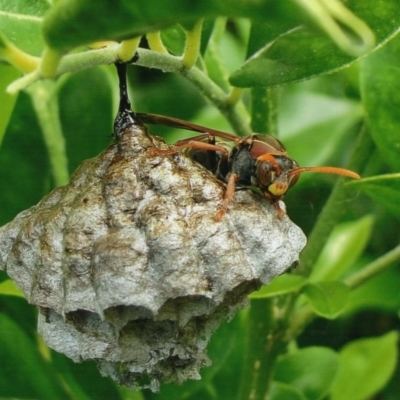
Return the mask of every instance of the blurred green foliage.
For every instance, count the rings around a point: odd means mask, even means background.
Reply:
[[[185,45],[185,34],[179,22],[189,27],[194,17],[205,17],[197,68],[228,95],[233,85],[253,88],[243,91],[241,99],[234,107],[243,120],[248,121],[250,115],[266,122],[256,122],[279,135],[292,157],[302,165],[352,165],[366,179],[341,185],[342,195],[337,203],[329,203],[336,177],[319,174],[305,174],[285,198],[288,214],[310,237],[310,246],[324,247],[320,256],[313,259],[316,268],[310,277],[301,268],[281,277],[251,297],[252,308],[241,312],[229,323],[224,324],[212,338],[208,352],[214,366],[202,370],[202,380],[187,382],[180,386],[164,385],[159,394],[131,392],[100,376],[93,363],[74,364],[71,360],[48,349],[36,334],[36,312],[10,284],[4,272],[0,277],[0,397],[47,399],[202,399],[242,400],[246,390],[256,390],[256,400],[269,392],[271,399],[398,399],[399,389],[398,337],[400,300],[397,289],[400,285],[399,254],[399,177],[400,143],[398,134],[400,101],[399,78],[400,40],[396,35],[400,25],[400,6],[396,0],[351,0],[345,4],[369,25],[376,37],[376,49],[361,59],[342,52],[293,1],[228,1],[208,0],[193,8],[190,0],[179,0],[154,6],[154,1],[127,0],[95,2],[81,0],[35,1],[19,0],[14,2],[0,2],[0,31],[17,46],[33,55],[40,55],[46,44],[63,51],[101,39],[119,39],[161,28],[164,44],[172,54],[180,54]],[[0,64],[0,144],[0,225],[7,223],[19,212],[34,205],[55,186],[48,152],[28,90],[13,97],[5,93],[5,86],[19,75],[14,67]],[[113,67],[106,65],[62,76],[55,84],[59,107],[59,117],[65,139],[69,173],[73,173],[83,160],[98,155],[112,140],[112,125],[116,110],[117,82]],[[162,64],[152,69],[129,66],[129,77],[134,110],[173,116],[222,130],[231,130],[229,123],[184,75],[162,73]],[[329,237],[312,237],[320,213],[327,201],[338,213]],[[172,142],[191,134],[156,125],[150,131]],[[262,369],[257,382],[252,372],[252,357],[260,357]],[[372,270],[365,281],[360,278],[362,272]]]

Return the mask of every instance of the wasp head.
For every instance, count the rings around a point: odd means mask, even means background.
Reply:
[[[296,184],[301,173],[309,171],[310,172],[316,172],[340,175],[349,177],[355,179],[360,179],[359,174],[346,169],[334,167],[301,167],[293,160],[285,156],[267,153],[258,157],[256,163],[256,184],[263,192],[266,197],[274,201],[281,199],[288,190]]]
[[[286,192],[298,181],[299,174],[291,174],[291,171],[296,170],[299,166],[295,161],[285,156],[277,156],[267,153],[257,158],[256,167],[256,185],[262,190],[266,197],[272,200],[277,200],[283,197]]]

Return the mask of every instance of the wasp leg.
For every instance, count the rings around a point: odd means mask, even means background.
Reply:
[[[273,196],[267,192],[265,192],[264,195],[266,198],[272,202],[274,206],[277,213],[277,215],[279,219],[283,219],[283,218],[286,214],[285,210],[284,210],[280,207],[279,202],[283,197],[284,196],[278,196],[280,197]]]
[[[209,140],[208,143],[212,144],[215,144],[215,139],[213,143],[210,141],[210,137],[213,137],[208,133],[203,134],[185,139],[180,140],[174,143],[174,146],[183,146],[189,142],[192,141],[202,142],[204,139],[208,139]]]
[[[191,138],[184,141],[179,141],[179,144],[169,149],[163,149],[153,148],[149,149],[149,153],[164,155],[173,154],[178,152],[183,149],[188,148],[203,150],[220,151],[223,157],[228,157],[228,150],[221,146],[216,145],[202,142],[195,140],[197,138]],[[203,136],[205,135],[200,135]]]
[[[143,123],[158,124],[197,132],[201,132],[205,133],[204,139],[209,136],[207,135],[212,135],[216,137],[237,143],[241,143],[242,139],[236,135],[221,131],[216,130],[175,118],[155,114],[139,113],[134,113]]]
[[[274,202],[274,206],[275,208],[279,219],[283,219],[283,218],[286,214],[286,212],[281,208],[279,204],[279,200],[278,200]]]
[[[234,173],[232,172],[229,177],[223,203],[221,208],[216,215],[215,218],[216,221],[220,221],[224,215],[225,215],[230,202],[232,200],[235,190],[235,185],[238,180],[238,176]]]

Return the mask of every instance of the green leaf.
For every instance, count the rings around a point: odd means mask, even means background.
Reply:
[[[252,299],[260,299],[285,294],[291,293],[299,291],[306,281],[304,277],[297,275],[284,274],[273,279],[268,286],[264,286],[258,291],[252,293],[249,297]]]
[[[72,48],[99,40],[110,39],[118,40],[162,29],[175,23],[185,23],[204,17],[211,17],[224,16],[249,18],[261,21],[268,19],[272,19],[277,15],[284,16],[287,10],[293,15],[293,9],[298,9],[290,2],[276,2],[269,0],[263,0],[256,2],[248,0],[211,0],[194,2],[186,0],[170,0],[166,2],[160,2],[156,0],[137,0],[133,2],[129,0],[104,0],[100,3],[87,0],[59,0],[47,15],[44,22],[44,35],[48,44],[55,49],[64,50]],[[86,24],[89,19],[91,24]],[[70,18],[65,18],[66,14]]]
[[[308,400],[315,400],[322,399],[328,392],[333,381],[339,365],[337,353],[329,348],[323,347],[307,347],[294,353],[283,356],[277,362],[274,374],[274,380],[280,382],[288,384],[302,392]]]
[[[400,298],[399,294],[400,280],[400,270],[396,268],[391,268],[364,282],[362,285],[351,291],[345,313],[354,313],[363,310],[372,309],[377,310],[383,310],[389,313],[397,313],[400,308]],[[364,267],[365,263],[362,264]]]
[[[185,32],[180,24],[175,24],[161,31],[161,36],[163,44],[167,48],[170,53],[177,56],[182,54],[184,50],[186,38]]]
[[[329,238],[316,263],[310,277],[310,281],[334,280],[340,277],[352,266],[362,253],[366,246],[371,235],[374,221],[373,216],[366,216],[358,220],[343,223],[335,227]]]
[[[20,93],[18,98],[4,137],[1,149],[0,166],[0,189],[1,193],[0,200],[0,225],[12,219],[19,212],[37,203],[47,191],[46,182],[48,186],[49,171],[47,157],[42,141],[42,137],[37,122],[36,118],[33,112],[30,100],[25,93]]]
[[[248,58],[252,56],[261,49],[267,44],[271,42],[277,38],[281,35],[289,31],[298,26],[299,20],[289,13],[285,13],[285,15],[275,15],[275,18],[260,22],[252,22],[247,54]]]
[[[72,174],[81,163],[85,159],[96,156],[112,141],[112,125],[113,121],[112,106],[112,89],[108,75],[116,72],[105,67],[82,71],[72,75],[62,87],[59,93],[59,99],[60,117],[64,135],[66,140],[67,153],[70,173]],[[95,88],[96,94],[95,96],[84,88]]]
[[[398,206],[400,202],[400,173],[381,175],[363,179],[359,181],[351,182],[351,185],[355,185],[355,187],[359,187],[362,191],[375,201],[383,206],[396,217],[400,220],[400,210]]]
[[[208,76],[222,88],[228,92],[230,88],[228,81],[230,71],[232,71],[242,64],[244,60],[246,49],[243,42],[231,34],[227,30],[227,19],[222,17],[215,19],[214,28],[209,39],[207,48],[204,55],[204,63],[205,61]],[[245,23],[246,22],[237,20],[238,21],[229,21],[235,28],[237,30],[246,30]]]
[[[400,37],[398,36],[384,47],[364,60],[361,64],[361,92],[370,127],[371,134],[384,160],[397,172],[400,168],[400,147],[399,134],[400,116],[398,111],[400,107],[400,93],[397,89],[400,76],[399,64],[400,52]]]
[[[5,36],[18,47],[32,55],[40,55],[44,47],[44,43],[41,32],[41,26],[43,17],[49,8],[49,2],[45,0],[25,1],[27,0],[17,0],[13,1],[0,1],[0,27]]]
[[[44,361],[33,341],[27,336],[25,332],[6,315],[0,313],[0,358],[6,366],[0,375],[0,397],[26,398],[49,399],[63,399],[68,397],[62,388],[57,376],[49,364]]]
[[[207,70],[208,76],[222,88],[228,90],[229,86],[228,82],[229,72],[225,62],[221,54],[220,49],[220,43],[225,31],[227,21],[226,18],[218,18],[215,22],[204,56],[204,60]]]
[[[287,384],[280,382],[272,382],[270,391],[268,399],[272,400],[308,400],[302,392],[295,388]]]
[[[8,124],[17,99],[17,95],[9,95],[6,91],[6,87],[13,81],[19,77],[20,73],[13,67],[4,65],[0,65],[0,102],[1,106],[0,121],[0,146]]]
[[[15,284],[11,279],[9,279],[5,281],[0,283],[0,294],[3,295],[9,295],[21,297],[25,297],[23,293]]]
[[[354,126],[362,119],[363,111],[360,103],[344,98],[337,98],[310,91],[308,83],[298,85],[304,89],[289,93],[282,96],[282,104],[287,105],[279,114],[279,134],[291,156],[302,166],[312,166],[323,165],[330,161],[334,156],[338,154],[338,150],[343,151],[343,140],[350,130]],[[311,176],[305,174],[302,176]]]
[[[69,393],[73,393],[75,398],[81,400],[88,400],[93,399],[106,400],[110,399],[115,400],[129,400],[128,396],[124,397],[120,394],[117,386],[111,378],[102,377],[95,364],[93,361],[85,361],[81,363],[76,363],[64,355],[51,350],[52,367],[62,375],[64,385],[68,387]],[[140,396],[135,399],[140,400]]]
[[[303,292],[306,296],[311,306],[317,315],[319,315],[325,318],[332,319],[336,318],[346,307],[350,291],[350,290],[344,283],[336,281],[330,282],[320,282],[307,284],[303,288]]]
[[[377,338],[371,338],[354,341],[349,344],[342,349],[339,354],[340,362],[340,366],[331,390],[331,400],[362,400],[370,398],[385,386],[395,370],[398,350],[397,351],[398,332],[390,332],[385,335]]]
[[[344,53],[326,36],[322,33],[309,28],[301,27],[287,32],[278,37],[274,41],[265,44],[263,48],[239,69],[232,74],[230,80],[232,85],[242,87],[265,86],[274,86],[292,82],[296,82],[336,71],[349,65],[357,59]],[[375,33],[378,47],[395,35],[400,25],[400,3],[396,0],[379,1],[379,5],[373,0],[353,0],[345,3],[358,17],[366,22]]]
[[[118,388],[120,394],[123,400],[145,400],[145,398],[142,392],[135,392],[130,389],[122,386]]]

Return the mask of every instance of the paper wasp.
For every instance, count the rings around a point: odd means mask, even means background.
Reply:
[[[296,161],[290,158],[283,144],[277,139],[269,135],[255,134],[242,138],[232,134],[208,128],[175,118],[155,114],[137,113],[132,111],[127,91],[126,72],[126,64],[116,64],[119,79],[120,95],[119,111],[114,124],[114,133],[117,140],[124,129],[138,120],[142,123],[159,124],[201,133],[201,135],[179,141],[170,149],[166,150],[154,148],[150,149],[153,154],[168,155],[184,150],[189,157],[198,162],[213,173],[216,177],[227,184],[227,188],[222,206],[216,216],[217,221],[223,217],[234,194],[236,186],[245,187],[256,187],[273,203],[280,218],[284,216],[284,211],[279,207],[279,202],[288,190],[296,184],[301,173],[309,171],[341,175],[360,180],[359,174],[349,170],[335,167],[299,167]],[[226,142],[232,142],[235,146],[229,147]],[[216,138],[221,138],[222,142],[216,142]]]
[[[288,190],[296,184],[301,173],[308,171],[341,175],[360,180],[359,174],[346,169],[334,167],[299,167],[296,161],[290,158],[283,144],[277,139],[269,135],[255,134],[242,138],[232,134],[212,129],[174,118],[160,115],[140,113],[134,114],[142,123],[159,124],[202,133],[197,136],[176,142],[172,148],[165,150],[153,148],[151,152],[157,154],[171,154],[184,150],[189,157],[198,162],[213,173],[217,178],[228,184],[222,206],[216,216],[217,220],[221,219],[226,212],[229,204],[234,194],[236,186],[245,187],[257,187],[274,205],[280,218],[284,216],[284,211],[279,207],[279,202]],[[235,145],[230,149],[225,142],[231,142]],[[216,142],[216,138],[220,138],[223,142]]]

